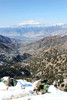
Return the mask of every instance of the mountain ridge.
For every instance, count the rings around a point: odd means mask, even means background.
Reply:
[[[56,36],[46,37],[37,41],[33,43],[31,43],[27,45],[22,49],[23,48],[20,48],[22,52],[26,52],[24,51],[29,52],[34,52],[32,51],[36,52],[34,51],[44,48],[45,50],[49,48],[55,47],[60,48],[58,47],[62,47],[63,49],[64,45],[66,45],[67,41],[67,35],[61,36],[63,35],[60,35]],[[67,48],[66,46],[65,49],[66,48]],[[64,44],[64,43],[65,43],[66,44]],[[62,46],[63,44],[63,47]]]
[[[63,25],[49,26],[45,27],[47,26],[39,26],[39,27],[35,25],[34,26],[34,27],[30,25],[30,28],[27,24],[27,26],[20,27],[22,26],[16,27],[12,27],[4,28],[0,28],[0,34],[6,36],[13,38],[21,39],[22,40],[27,41],[25,40],[32,42],[30,41],[35,41],[40,39],[44,37],[54,36],[59,35],[63,35],[67,34],[67,25]]]
[[[9,55],[9,53],[17,51],[17,49],[21,46],[19,45],[23,45],[21,41],[19,40],[14,39],[4,36],[0,35],[0,53],[8,53]]]

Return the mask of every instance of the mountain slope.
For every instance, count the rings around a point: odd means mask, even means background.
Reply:
[[[45,50],[53,47],[56,47],[60,49],[61,48],[59,47],[64,48],[62,47],[67,48],[67,46],[65,46],[67,43],[67,35],[61,36],[63,35],[60,35],[58,36],[46,37],[36,42],[28,44],[27,46],[22,49],[21,47],[21,51],[24,52],[26,52],[24,51],[29,52],[35,52],[37,49],[37,51],[44,48]]]
[[[40,40],[34,43],[31,43],[20,49],[20,48],[18,49],[22,52],[20,53],[27,52],[23,54],[23,57],[18,55],[19,56],[13,55],[15,56],[13,60],[11,61],[13,62],[14,59],[14,63],[11,63],[12,64],[7,67],[3,67],[1,64],[1,75],[4,71],[4,75],[7,75],[13,73],[12,76],[19,77],[21,76],[22,77],[24,76],[25,78],[25,76],[21,74],[23,74],[23,72],[29,73],[29,76],[27,77],[31,82],[33,78],[34,80],[39,79],[43,77],[46,79],[48,79],[48,81],[51,85],[52,84],[54,80],[58,80],[60,79],[62,81],[67,78],[67,35],[63,36],[57,36],[47,37]],[[8,47],[10,48],[10,42],[12,47],[13,45],[11,44],[15,42],[12,41],[7,43],[8,40],[9,40],[11,39],[7,39],[4,37],[1,36],[2,40],[1,40],[0,44],[1,42],[3,46],[3,43],[7,46],[8,43],[9,45]],[[1,55],[2,59],[6,56]],[[3,38],[4,38],[6,39],[4,41]],[[22,73],[18,73],[20,72],[22,71]],[[6,71],[9,70],[9,72]],[[28,56],[31,55],[33,56]],[[8,59],[10,60],[9,57]],[[16,74],[14,74],[15,73],[16,71]],[[23,58],[24,56],[24,60]],[[27,75],[26,73],[25,75]],[[30,54],[27,54],[28,53]],[[2,61],[1,62],[2,64]],[[12,69],[12,72],[11,71]],[[17,76],[16,75],[17,73]]]
[[[26,60],[27,65],[24,67],[26,68],[33,74],[31,75],[33,79],[39,79],[43,77],[43,78],[48,79],[48,81],[50,84],[55,80],[59,81],[58,80],[64,81],[62,80],[67,79],[67,35],[63,36],[56,36],[44,38],[34,43],[32,43],[23,48],[23,51],[21,47],[22,54],[24,52],[27,52],[31,54],[32,56],[27,59]]]
[[[16,50],[18,47],[18,42],[16,40],[12,39],[9,38],[4,36],[0,35],[0,53],[9,53]]]

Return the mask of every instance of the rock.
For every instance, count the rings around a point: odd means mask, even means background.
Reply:
[[[41,79],[37,81],[37,84],[36,82],[34,89],[32,90],[37,92],[35,93],[41,92],[39,93],[43,94],[47,92],[49,87],[48,84],[45,83],[45,79],[44,81],[41,81]],[[48,87],[48,88],[47,89],[47,87]]]
[[[33,91],[37,91],[41,83],[41,80],[42,79],[38,80],[34,87]]]

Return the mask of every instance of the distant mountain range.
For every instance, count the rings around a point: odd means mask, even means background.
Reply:
[[[16,26],[12,27],[4,28],[0,28],[0,34],[6,36],[13,38],[20,39],[24,41],[30,42],[38,40],[44,37],[52,36],[59,35],[63,35],[67,34],[67,24],[55,24],[47,25],[41,24],[43,25],[39,24],[33,25],[35,24],[31,25],[27,25],[29,24],[25,25],[19,26],[14,27]]]

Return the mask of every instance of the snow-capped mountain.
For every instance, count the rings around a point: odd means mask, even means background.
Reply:
[[[19,39],[23,40],[27,41],[25,40],[30,41],[34,41],[44,37],[52,36],[59,35],[63,35],[67,34],[67,24],[60,23],[54,24],[43,24],[35,23],[37,24],[32,23],[34,24],[19,24],[19,25],[6,28],[0,28],[0,34],[6,36]]]

